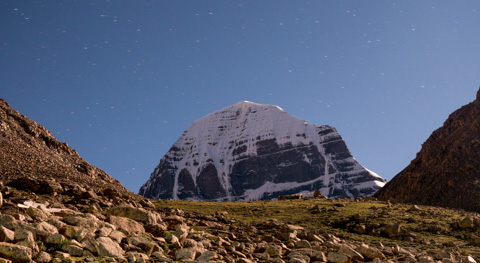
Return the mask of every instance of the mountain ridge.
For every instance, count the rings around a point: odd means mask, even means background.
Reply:
[[[67,143],[59,142],[46,128],[11,108],[7,102],[0,97],[0,180],[7,184],[17,185],[22,184],[30,185],[31,191],[49,191],[53,189],[47,185],[55,185],[55,191],[62,191],[76,186],[101,191],[108,189],[114,190],[127,195],[135,195],[122,186],[118,180],[114,179],[102,170],[90,164],[80,157],[77,152],[69,147]]]

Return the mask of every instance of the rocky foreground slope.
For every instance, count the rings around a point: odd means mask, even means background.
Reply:
[[[440,233],[446,236],[461,236],[473,244],[480,244],[480,238],[473,238],[478,228],[478,219],[467,217],[451,226],[436,223],[422,224],[422,214],[440,215],[434,209],[413,207],[407,210],[400,206],[359,199],[353,200],[295,201],[294,207],[309,207],[304,211],[313,217],[323,214],[332,219],[325,226],[330,225],[363,236],[360,242],[351,237],[338,235],[322,226],[312,229],[274,219],[264,220],[255,216],[266,207],[261,201],[246,203],[242,202],[252,215],[250,219],[236,219],[224,209],[215,213],[188,211],[165,205],[159,200],[156,206],[147,200],[137,202],[117,196],[97,195],[81,191],[77,193],[65,193],[52,197],[4,186],[0,188],[6,198],[0,209],[0,262],[97,262],[279,262],[293,262],[297,263],[320,262],[345,263],[356,262],[464,262],[475,263],[480,254],[467,252],[459,248],[460,244],[439,238],[432,248],[431,243],[411,231],[423,231],[426,236]],[[418,226],[414,228],[397,223],[404,218],[388,216],[395,211],[411,219],[420,220]],[[348,210],[350,206],[371,208],[344,219],[337,219],[336,215]],[[386,219],[388,223],[375,223],[378,218]],[[422,250],[424,244],[428,244],[433,250]],[[204,211],[208,211],[210,203],[203,203]],[[285,201],[271,201],[278,204]],[[424,222],[433,222],[429,219]]]
[[[312,125],[287,113],[277,106],[242,101],[210,114],[194,122],[174,144],[155,169],[150,178],[140,189],[139,194],[152,199],[177,199],[219,201],[271,199],[283,195],[294,194],[299,192],[320,190],[325,197],[354,197],[371,195],[386,183],[384,179],[360,165],[351,154],[342,138],[334,128],[326,125],[318,126]]]
[[[480,202],[478,202],[480,195],[480,91],[479,89],[476,100],[462,107],[450,115],[441,128],[434,131],[424,144],[414,160],[404,169],[374,195],[381,199],[396,199],[402,202],[457,208],[473,211],[480,212]]]

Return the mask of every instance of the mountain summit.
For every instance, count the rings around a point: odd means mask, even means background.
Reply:
[[[164,199],[217,200],[215,201],[270,199],[283,195],[309,191],[320,190],[323,195],[331,197],[352,197],[372,195],[385,184],[385,180],[365,168],[356,161],[335,128],[326,125],[318,126],[308,124],[303,120],[293,116],[277,106],[241,101],[235,104],[212,113],[194,122],[174,144],[162,159],[151,175],[150,179],[140,188],[139,194],[149,198]]]
[[[383,200],[394,198],[398,201],[444,207],[459,208],[466,210],[480,212],[480,203],[478,202],[480,194],[480,89],[477,93],[476,100],[464,106],[452,113],[440,128],[434,131],[424,144],[414,160],[375,195]]]

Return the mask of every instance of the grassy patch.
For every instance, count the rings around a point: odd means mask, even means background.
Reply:
[[[229,213],[225,217],[236,220],[240,223],[259,223],[273,219],[286,223],[298,225],[313,230],[324,230],[346,239],[359,241],[371,244],[381,243],[387,246],[399,245],[403,247],[413,247],[424,250],[438,252],[448,250],[447,243],[455,243],[461,252],[468,253],[480,254],[480,247],[472,245],[470,241],[471,236],[476,234],[473,229],[464,230],[453,228],[454,223],[460,221],[468,214],[474,216],[479,215],[458,210],[424,206],[420,206],[418,211],[410,211],[411,205],[397,204],[389,204],[385,202],[373,201],[358,201],[347,199],[316,199],[314,200],[258,201],[222,202],[179,201],[167,200],[158,200],[154,202],[158,209],[171,208],[178,208],[187,212],[195,212],[210,215],[225,211]],[[400,224],[403,236],[390,237],[382,232],[384,225],[394,223]],[[352,230],[355,224],[361,224],[367,226],[377,226],[379,234],[375,235],[370,234],[359,234]]]

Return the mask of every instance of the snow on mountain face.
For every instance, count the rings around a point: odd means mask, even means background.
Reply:
[[[360,165],[350,153],[341,137],[334,128],[326,125],[318,126],[308,124],[303,120],[289,114],[277,106],[242,101],[238,103],[210,114],[194,122],[174,144],[155,169],[150,178],[140,189],[139,194],[154,199],[163,198],[224,201],[229,200],[250,200],[275,198],[279,195],[308,191],[320,190],[323,195],[331,197],[352,197],[372,195],[386,183],[384,179]]]

